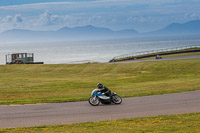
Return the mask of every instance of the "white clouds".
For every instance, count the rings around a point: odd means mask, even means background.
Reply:
[[[148,30],[148,25],[151,29],[152,25],[158,26],[164,23],[165,25],[169,24],[173,22],[182,22],[189,21],[192,19],[199,19],[200,10],[199,9],[200,2],[197,0],[192,0],[188,2],[187,0],[170,0],[166,1],[154,0],[149,1],[145,0],[96,0],[92,1],[83,1],[61,2],[57,2],[39,3],[22,5],[8,6],[0,6],[0,28],[2,29],[11,28],[9,27],[37,30],[52,29],[56,30],[62,27],[66,26],[71,27],[87,25],[91,25],[111,28],[115,30],[118,29],[135,28],[139,30]]]
[[[51,26],[55,25],[60,26],[66,26],[71,27],[83,25],[94,25],[102,23],[104,23],[108,20],[100,15],[89,15],[82,13],[78,14],[64,15],[53,14],[53,13],[47,10],[38,16],[40,17],[38,19],[34,17],[35,21],[35,26]],[[110,21],[117,21],[114,19],[110,19]]]
[[[0,10],[18,10],[16,11],[25,10],[49,10],[53,9],[58,10],[77,10],[84,9],[99,8],[104,8],[102,7],[110,8],[112,7],[123,8],[127,6],[134,5],[140,5],[144,4],[149,5],[154,5],[154,6],[158,4],[165,3],[173,2],[174,0],[163,1],[157,0],[150,0],[152,1],[143,0],[137,1],[139,0],[96,0],[92,1],[83,1],[75,2],[77,1],[71,2],[53,2],[39,3],[20,5],[8,6],[4,6],[0,7]]]
[[[185,12],[184,8],[189,6],[187,5],[191,5],[195,6],[199,4],[197,0],[193,0],[189,1],[185,0],[166,0],[168,1],[152,0],[149,1],[145,0],[99,0],[96,0],[92,1],[82,1],[76,2],[78,1],[70,2],[52,2],[42,3],[28,4],[22,5],[8,6],[4,6],[0,7],[0,11],[16,11],[20,12],[29,11],[42,11],[46,10],[51,11],[62,11],[68,13],[77,12],[81,13],[82,12],[86,12],[90,11],[90,13],[96,13],[98,8],[102,8],[102,9],[106,8],[111,10],[118,9],[118,11],[123,12],[124,9],[127,9],[127,7],[134,6],[129,10],[138,11],[145,11],[143,10],[153,11],[157,10],[161,12],[166,11],[166,12],[173,11],[175,12],[179,10],[183,12]],[[199,10],[198,6],[194,8]],[[104,10],[100,11],[104,13]]]
[[[137,16],[135,17],[130,17],[126,20],[129,22],[145,22],[146,20],[147,19],[141,16]]]
[[[12,22],[13,18],[12,16],[7,16],[3,18],[2,19],[1,21],[4,23],[11,22]]]
[[[200,19],[200,15],[197,13],[186,13],[184,16],[184,18],[189,19],[187,18],[192,19]]]
[[[59,25],[64,25],[68,26],[74,24],[75,26],[78,22],[80,25],[80,21],[82,23],[85,21],[83,17],[81,16],[83,15],[60,15],[54,14],[47,10],[45,12],[39,15],[39,18],[36,23],[37,26],[44,26]]]
[[[75,18],[69,15],[58,15],[54,14],[47,10],[45,12],[39,15],[39,19],[34,21],[36,21],[36,24],[34,25],[39,26],[45,26],[58,25],[62,25],[67,24],[71,21],[73,21],[75,24]]]
[[[52,14],[47,10],[39,16],[38,25],[44,26],[47,25],[51,25],[52,23]]]
[[[0,32],[4,32],[3,31],[12,29],[17,28],[22,26],[24,19],[21,14],[17,14],[13,16],[9,15],[5,16],[6,17],[1,17],[0,20]]]
[[[23,17],[22,19],[21,14],[17,14],[14,16],[9,16],[11,15],[6,16],[0,20],[4,23],[19,23],[23,22]]]
[[[130,16],[132,17],[128,17],[127,20],[129,22],[135,22],[139,23],[137,22],[141,23],[148,22],[152,22],[156,21],[156,18],[154,18],[151,16],[145,16],[147,17],[143,16]]]
[[[68,24],[71,20],[74,24],[75,22],[75,18],[69,15],[58,15],[54,14],[47,10],[45,11],[41,14],[38,16],[38,20],[36,16],[36,19],[35,17],[33,21],[35,21],[35,26],[48,26],[57,25],[61,25]]]
[[[16,14],[13,19],[14,22],[19,23],[23,22],[23,19],[20,14]]]

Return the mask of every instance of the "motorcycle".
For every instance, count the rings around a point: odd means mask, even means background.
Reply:
[[[94,89],[91,94],[91,96],[88,100],[88,101],[92,106],[96,106],[99,105],[100,101],[102,104],[110,104],[112,103],[117,104],[121,104],[122,102],[122,98],[115,93],[115,92],[111,94],[111,95],[110,97],[105,95],[103,94],[105,93],[100,93],[100,90],[98,89]]]

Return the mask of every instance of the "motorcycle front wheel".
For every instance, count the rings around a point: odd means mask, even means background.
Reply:
[[[100,101],[98,97],[94,95],[95,96],[91,96],[88,101],[92,106],[96,106],[99,105]]]
[[[122,102],[122,98],[120,96],[116,95],[115,95],[113,96],[112,97],[112,102],[115,104],[121,104]]]

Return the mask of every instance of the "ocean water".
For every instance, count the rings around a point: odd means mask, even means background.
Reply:
[[[138,52],[153,50],[162,49],[172,48],[185,46],[189,46],[200,45],[200,36],[191,36],[189,37],[166,37],[146,38],[142,38],[121,39],[105,40],[87,41],[59,42],[39,43],[35,43],[7,44],[0,44],[0,64],[2,65],[6,63],[5,58],[5,54],[18,53],[34,53],[34,62],[43,62],[46,64],[68,64],[73,63],[98,62],[107,62],[116,56]]]

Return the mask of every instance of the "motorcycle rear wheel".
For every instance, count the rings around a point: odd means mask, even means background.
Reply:
[[[116,95],[115,95],[113,96],[112,97],[112,102],[115,104],[121,104],[122,102],[122,98],[120,96]]]
[[[88,101],[92,106],[96,106],[99,105],[100,101],[98,97],[94,96],[91,96]]]

